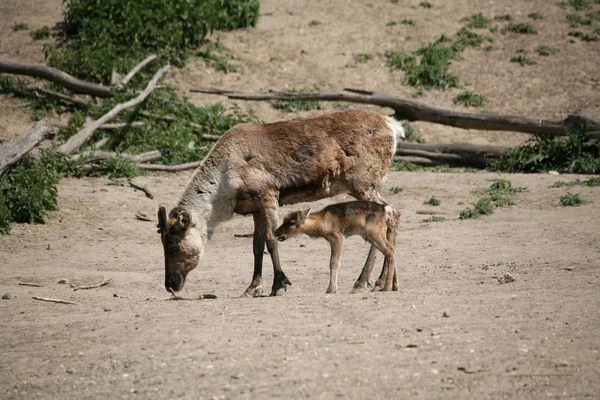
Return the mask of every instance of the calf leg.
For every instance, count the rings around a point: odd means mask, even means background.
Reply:
[[[372,245],[370,249],[366,260],[360,275],[353,287],[352,293],[362,292],[370,290],[373,288],[373,283],[371,278],[376,258],[376,248]],[[364,200],[373,201],[382,204],[387,204],[377,191],[372,191],[370,192],[353,192],[350,194],[358,200]]]
[[[337,293],[337,273],[339,268],[343,245],[344,239],[343,235],[336,235],[331,237],[327,238],[331,246],[330,269],[330,279],[328,288],[326,293]]]

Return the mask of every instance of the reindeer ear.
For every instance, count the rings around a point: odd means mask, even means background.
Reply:
[[[183,211],[178,214],[177,218],[178,222],[181,226],[184,229],[188,227],[191,223],[191,217],[190,213],[186,211]]]
[[[301,212],[300,219],[303,222],[310,214],[311,208],[307,208]]]
[[[166,235],[167,233],[167,219],[166,210],[162,205],[159,209],[158,214],[158,223],[157,228],[159,228],[157,232],[163,234],[161,235]]]

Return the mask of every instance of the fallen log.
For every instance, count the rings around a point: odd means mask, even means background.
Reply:
[[[48,120],[44,119],[36,123],[29,132],[18,141],[13,141],[3,144],[0,148],[0,175],[11,165],[17,162],[27,154],[41,142],[47,138],[51,137],[54,133],[54,129]]]
[[[293,93],[287,92],[247,93],[215,88],[191,88],[191,92],[222,95],[232,99],[258,101],[282,100],[343,101],[366,104],[372,104],[393,109],[397,119],[405,119],[411,121],[424,121],[466,129],[471,129],[497,131],[509,131],[550,136],[563,136],[575,126],[585,125],[588,131],[600,131],[600,121],[583,115],[569,115],[565,120],[532,118],[510,115],[485,114],[469,113],[433,106],[378,92],[350,89],[337,93]],[[592,132],[589,137],[600,137],[597,133]]]
[[[37,64],[19,63],[4,60],[0,60],[0,73],[7,73],[21,75],[26,75],[51,81],[75,92],[100,97],[107,97],[111,95],[111,88],[109,87],[84,81],[74,77],[58,69]]]
[[[118,115],[121,111],[135,106],[144,101],[152,92],[155,88],[159,79],[169,70],[170,66],[167,65],[156,72],[144,91],[136,97],[126,102],[118,104],[106,114],[97,120],[85,125],[78,133],[73,136],[65,143],[59,147],[59,151],[65,154],[71,154],[78,150],[80,146],[84,144],[91,136],[96,129]]]
[[[399,149],[414,150],[421,150],[430,152],[447,153],[473,153],[493,157],[499,157],[505,154],[511,147],[506,146],[488,145],[480,145],[464,143],[448,144],[426,144],[410,142],[401,142],[397,145]]]

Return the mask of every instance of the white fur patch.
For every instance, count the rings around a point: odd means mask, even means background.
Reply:
[[[404,129],[400,122],[389,116],[384,116],[385,119],[388,126],[393,132],[393,143],[392,150],[395,155],[397,147],[397,143],[399,139],[404,139],[406,138]]]

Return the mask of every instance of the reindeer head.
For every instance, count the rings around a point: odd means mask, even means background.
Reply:
[[[158,213],[158,231],[161,235],[161,240],[163,245],[165,260],[165,287],[167,291],[179,291],[183,288],[187,274],[196,267],[199,261],[201,253],[201,249],[197,241],[192,240],[191,228],[194,226],[191,219],[191,214],[186,211],[179,212],[175,209],[172,210],[168,218],[164,207],[160,207]]]
[[[283,241],[289,238],[302,234],[302,227],[305,222],[307,217],[310,213],[311,209],[309,208],[302,211],[293,212],[286,215],[282,224],[275,232],[275,235],[279,241]]]

